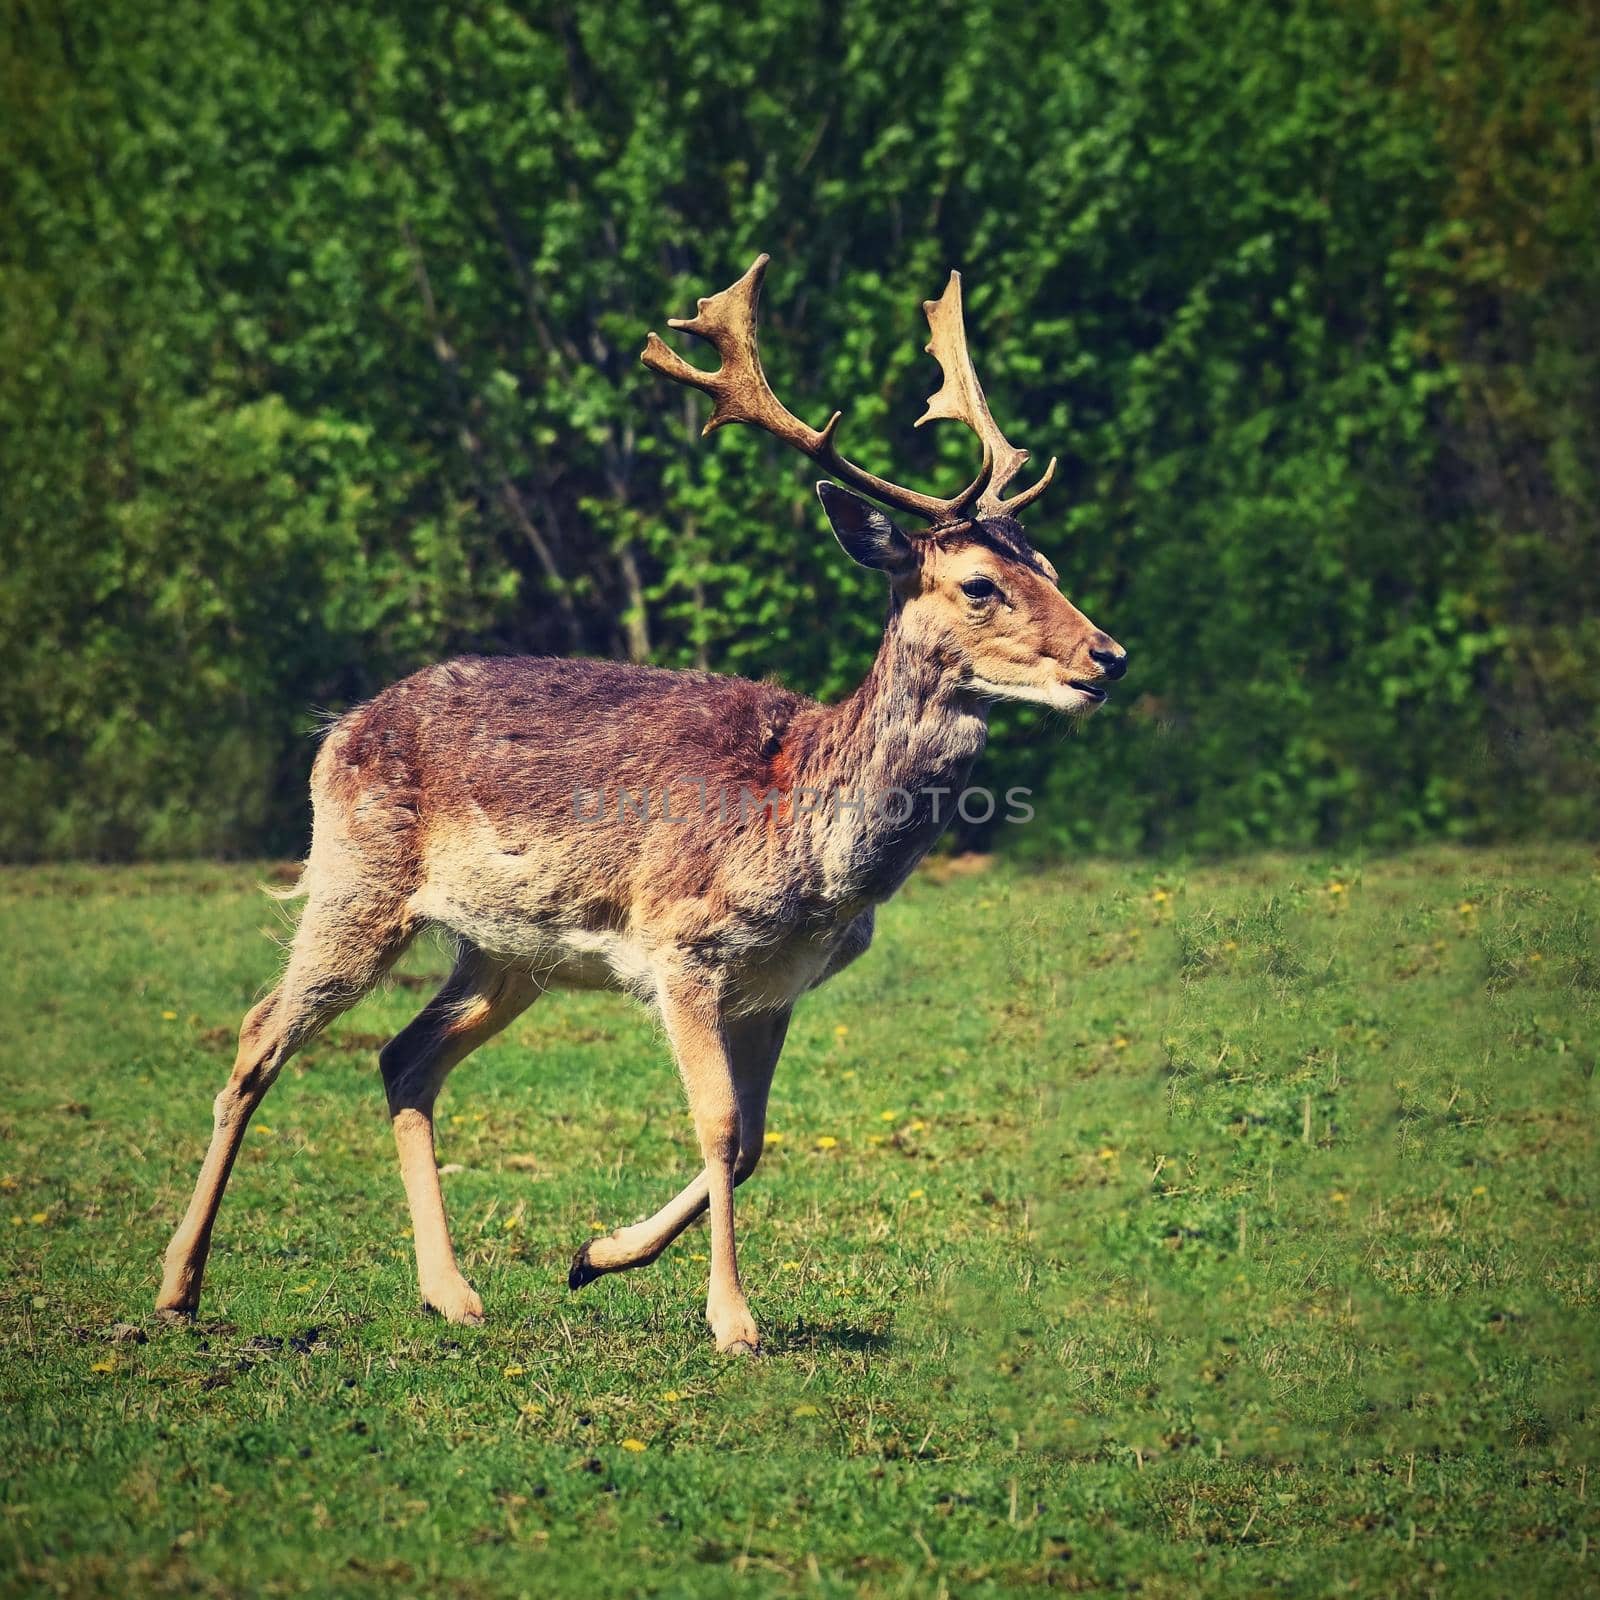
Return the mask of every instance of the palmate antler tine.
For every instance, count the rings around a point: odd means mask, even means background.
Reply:
[[[726,423],[744,422],[761,427],[809,452],[821,436],[782,406],[768,385],[760,361],[756,338],[756,317],[763,276],[770,258],[764,252],[734,284],[717,294],[698,300],[696,317],[668,319],[669,328],[705,338],[716,350],[722,362],[715,373],[705,373],[674,353],[657,334],[650,332],[642,359],[648,366],[673,380],[699,388],[713,397],[713,413],[702,431],[705,436]]]
[[[962,518],[990,485],[994,459],[985,440],[984,462],[976,479],[952,499],[938,499],[887,481],[847,460],[837,449],[835,438],[842,414],[836,410],[821,430],[812,429],[783,406],[770,387],[760,362],[756,331],[757,309],[768,256],[763,252],[733,286],[699,301],[695,318],[669,319],[668,327],[706,339],[717,352],[721,363],[715,372],[702,371],[680,357],[652,330],[641,358],[647,366],[671,380],[697,388],[713,397],[713,412],[702,433],[707,434],[728,423],[743,422],[761,428],[810,457],[847,484],[884,503],[939,524]]]
[[[937,359],[945,376],[942,386],[930,399],[917,427],[931,420],[948,419],[963,422],[976,433],[995,462],[992,478],[977,507],[980,516],[1015,515],[1040,496],[1053,480],[1057,464],[1053,456],[1039,480],[1007,501],[1001,498],[1003,489],[1029,459],[1029,452],[1010,444],[993,419],[969,353],[964,322],[961,276],[953,270],[941,298],[923,302],[932,337],[925,349]]]

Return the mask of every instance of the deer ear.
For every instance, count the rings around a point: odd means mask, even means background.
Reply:
[[[825,480],[816,486],[819,498],[837,539],[847,554],[859,564],[895,575],[909,570],[914,559],[910,541],[886,513],[862,498]]]

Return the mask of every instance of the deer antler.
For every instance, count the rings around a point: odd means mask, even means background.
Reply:
[[[884,503],[941,525],[964,517],[988,485],[995,464],[987,439],[979,476],[958,495],[945,500],[896,485],[852,463],[839,453],[834,438],[843,413],[835,411],[820,431],[812,429],[781,405],[766,379],[757,350],[756,313],[768,256],[763,252],[737,282],[717,294],[699,300],[697,314],[693,319],[669,319],[668,327],[706,339],[716,350],[721,363],[715,373],[700,370],[671,350],[653,330],[640,359],[649,367],[673,381],[700,389],[711,396],[715,406],[702,434],[737,421],[757,426],[804,453],[847,484]]]
[[[925,350],[936,357],[944,373],[944,383],[931,398],[916,426],[938,418],[962,421],[978,435],[994,465],[989,482],[977,505],[980,517],[1003,515],[1014,517],[1041,495],[1053,479],[1057,463],[1054,456],[1038,481],[1009,500],[1002,500],[1001,492],[1028,460],[1030,452],[1010,445],[991,415],[968,350],[964,322],[960,272],[952,271],[942,297],[923,302],[932,337]]]

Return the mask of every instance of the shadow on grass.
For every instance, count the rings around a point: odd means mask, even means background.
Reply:
[[[795,1353],[808,1350],[845,1350],[866,1353],[880,1353],[890,1348],[892,1341],[889,1333],[837,1324],[809,1324],[802,1319],[791,1326],[771,1328],[763,1333],[763,1349],[770,1354]]]

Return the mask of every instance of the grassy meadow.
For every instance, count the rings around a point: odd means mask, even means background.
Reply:
[[[800,1010],[774,1087],[767,1162],[740,1194],[742,1265],[767,1352],[758,1362],[717,1359],[703,1327],[704,1230],[693,1229],[654,1267],[568,1294],[565,1268],[584,1236],[651,1211],[694,1172],[693,1138],[665,1048],[645,1015],[615,997],[552,995],[456,1072],[440,1105],[441,1159],[462,1266],[486,1301],[488,1325],[464,1330],[422,1315],[375,1055],[447,965],[432,946],[289,1066],[252,1127],[223,1208],[200,1321],[168,1329],[150,1316],[161,1250],[188,1197],[241,1015],[272,975],[285,913],[257,891],[270,868],[27,869],[0,876],[5,1032],[0,1069],[0,1592],[10,1595],[990,1595],[1033,1589],[1188,1594],[1555,1595],[1592,1591],[1600,1565],[1597,1086],[1600,877],[1592,850],[1555,846],[1346,860],[1264,856],[1188,869],[1106,863],[923,872],[882,915],[875,950]]]

